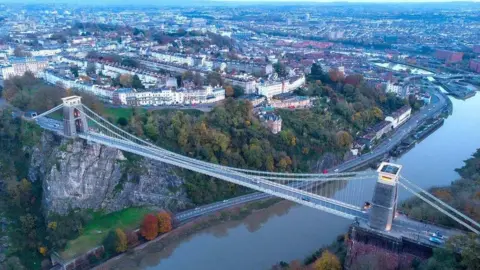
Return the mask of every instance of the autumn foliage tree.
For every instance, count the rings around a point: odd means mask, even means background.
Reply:
[[[161,234],[166,233],[172,230],[172,219],[171,214],[165,211],[163,211],[157,214],[158,224],[158,232]]]
[[[133,231],[128,231],[127,233],[126,231],[128,245],[129,247],[133,247],[137,245],[139,242],[138,236],[137,232]]]
[[[343,73],[341,72],[337,69],[330,69],[328,73],[329,75],[329,77],[332,82],[336,82],[341,81],[344,79]]]
[[[144,238],[148,240],[152,240],[157,237],[159,229],[158,226],[158,220],[156,216],[152,214],[149,214],[145,216],[141,226],[141,231],[140,229],[141,234]]]
[[[225,93],[227,97],[231,97],[234,96],[234,90],[232,86],[229,85],[225,87]]]
[[[103,245],[104,247],[106,252],[113,254],[120,253],[126,251],[128,246],[127,243],[127,237],[125,233],[122,229],[118,228],[115,230],[111,230],[105,239],[104,238]]]
[[[127,237],[125,233],[122,229],[118,228],[115,231],[115,237],[116,235],[115,244],[115,251],[119,253],[126,251],[128,246]]]
[[[333,254],[327,250],[323,252],[321,257],[314,262],[313,269],[316,270],[341,270],[342,268],[341,264],[338,258]]]
[[[339,131],[336,135],[337,144],[341,147],[347,147],[353,142],[353,138],[352,137],[348,132],[344,131]]]
[[[46,256],[48,249],[44,246],[42,246],[38,248],[39,253],[43,255],[44,256]]]

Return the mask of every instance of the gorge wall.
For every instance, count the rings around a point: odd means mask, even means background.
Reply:
[[[46,212],[64,214],[71,209],[85,209],[102,210],[110,212],[133,206],[153,205],[170,210],[175,210],[184,208],[190,203],[183,187],[183,179],[176,175],[172,166],[163,163],[124,154],[119,150],[96,144],[91,144],[83,140],[70,140],[55,135],[48,132],[44,132],[39,143],[33,150],[28,174],[31,181],[42,181],[43,191],[42,203]]]

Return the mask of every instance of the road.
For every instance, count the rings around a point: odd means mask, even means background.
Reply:
[[[432,242],[429,240],[433,233],[440,233],[445,240],[453,236],[463,234],[463,232],[455,229],[445,228],[430,224],[428,224],[410,219],[404,215],[398,213],[393,222],[392,227],[390,231],[380,231],[373,229],[372,230],[368,224],[368,221],[360,220],[356,225],[362,228],[362,229],[371,231],[372,233],[381,234],[397,238],[406,238],[414,242],[420,243],[424,245],[435,247],[442,246],[442,244]]]

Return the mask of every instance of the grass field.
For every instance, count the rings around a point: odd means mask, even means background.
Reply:
[[[83,234],[77,238],[68,242],[64,251],[59,252],[62,258],[68,260],[77,256],[101,244],[103,240],[111,229],[120,228],[124,230],[128,230],[135,229],[139,227],[144,216],[146,214],[154,212],[153,208],[143,207],[141,208],[130,208],[105,215],[97,212],[93,214],[93,218],[84,228]]]
[[[128,120],[132,117],[133,113],[133,108],[114,108],[106,107],[104,110],[104,115],[111,118],[112,119],[116,122],[119,119],[117,118],[123,117]],[[141,113],[145,113],[147,110],[143,108],[141,108],[139,109]]]

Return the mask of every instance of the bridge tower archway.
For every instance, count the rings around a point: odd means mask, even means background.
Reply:
[[[62,98],[63,103],[64,107],[63,106],[64,124],[64,132],[65,136],[70,137],[76,137],[80,133],[82,133],[88,130],[88,125],[82,105],[80,96],[69,96],[71,97]]]

